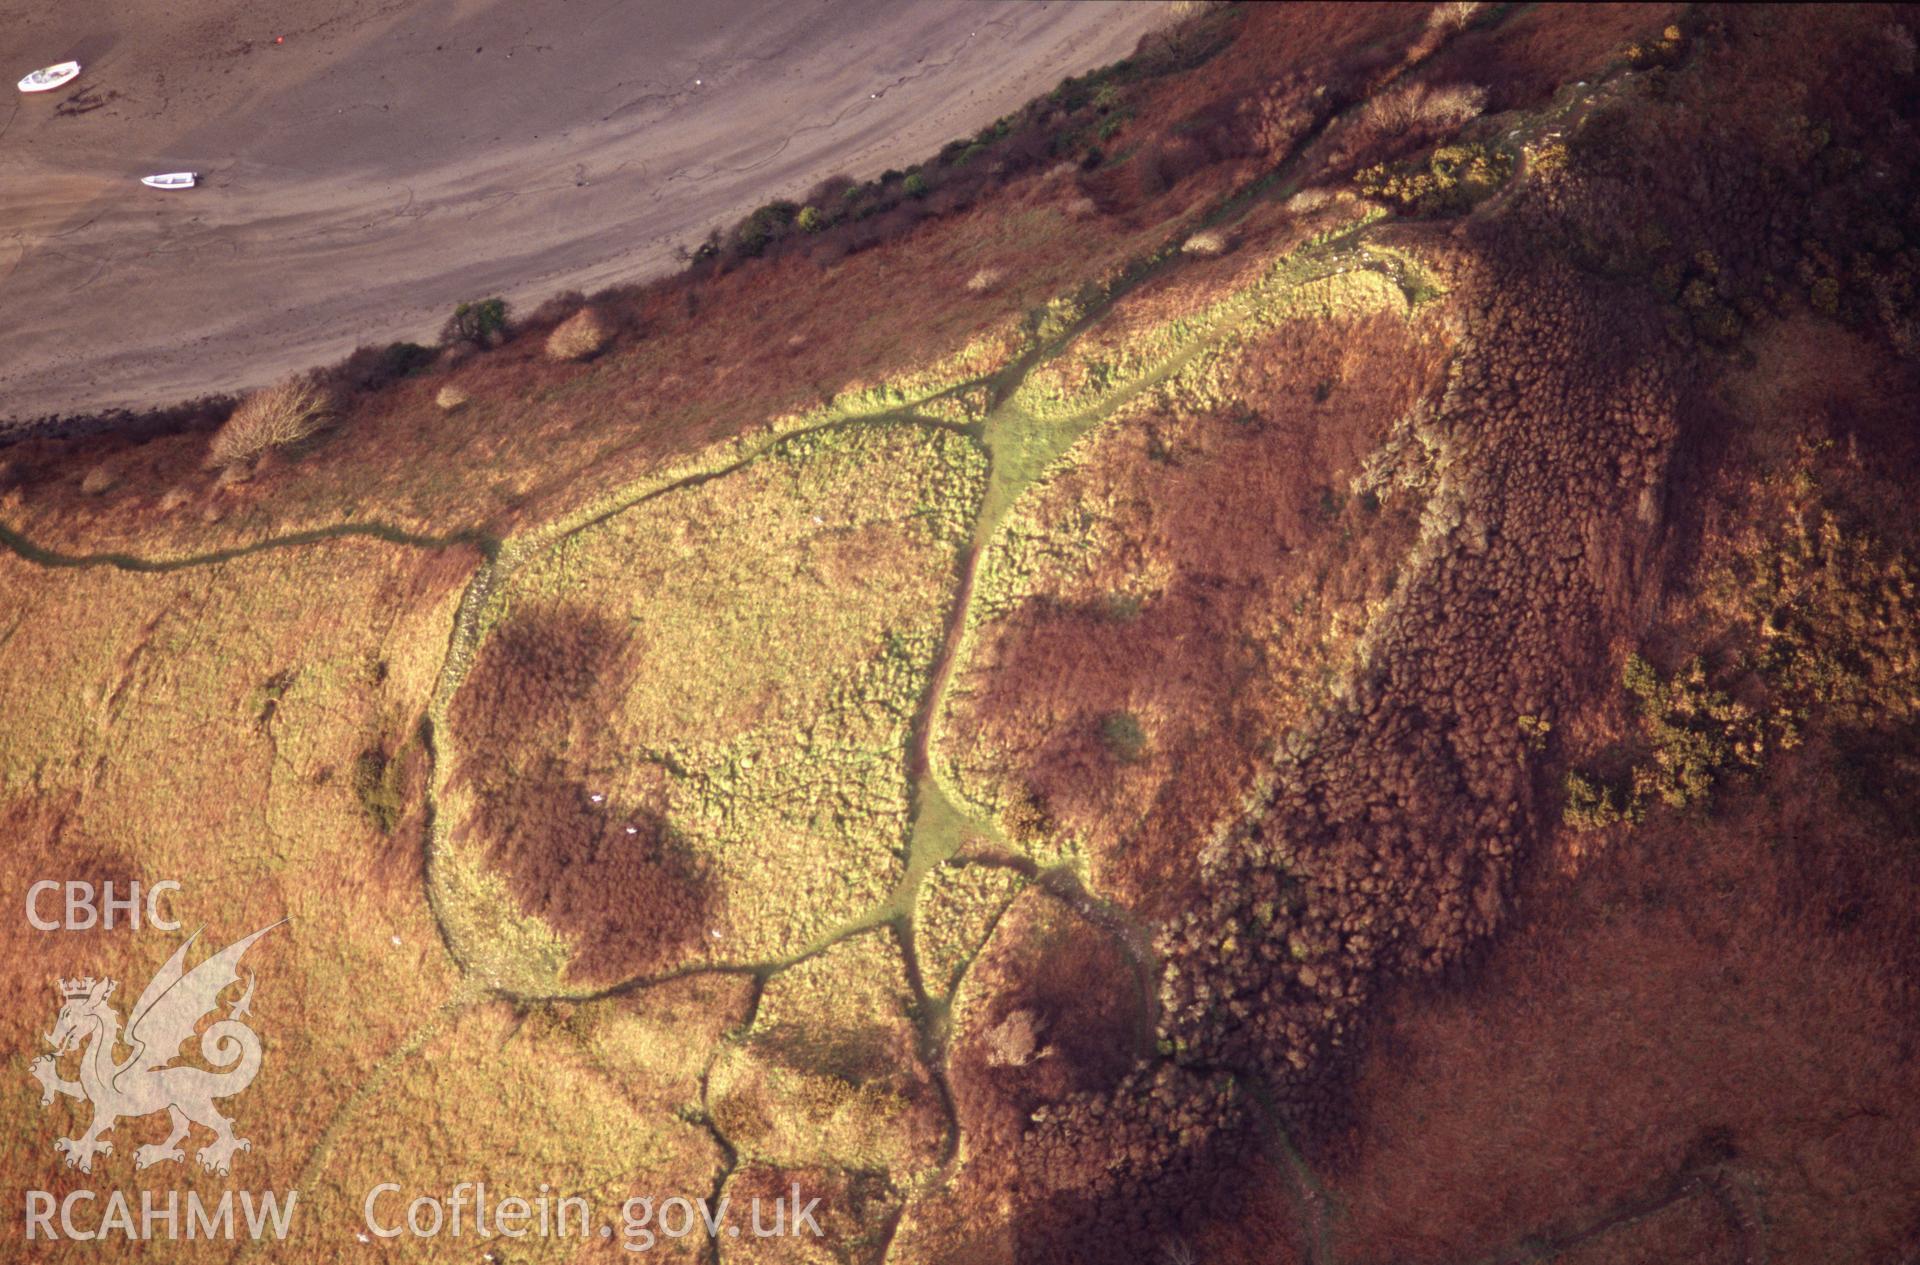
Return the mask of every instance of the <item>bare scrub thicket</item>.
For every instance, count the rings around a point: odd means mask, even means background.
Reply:
[[[562,361],[576,361],[586,359],[602,351],[612,339],[613,330],[606,316],[596,308],[584,307],[554,327],[546,343],[546,353],[550,359]]]
[[[255,392],[243,401],[209,441],[206,463],[209,469],[231,467],[253,459],[270,450],[294,444],[314,434],[325,424],[333,410],[327,395],[305,378],[297,378]]]
[[[1486,102],[1486,89],[1474,85],[1458,84],[1435,88],[1421,84],[1409,84],[1385,91],[1368,101],[1360,111],[1359,126],[1369,138],[1398,136],[1420,129],[1444,130],[1460,126],[1478,116]]]

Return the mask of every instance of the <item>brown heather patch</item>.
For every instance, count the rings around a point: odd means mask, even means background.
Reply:
[[[643,650],[626,627],[588,606],[547,603],[523,607],[482,644],[471,672],[453,702],[450,717],[472,768],[465,775],[482,783],[566,748],[573,733],[589,730],[617,709],[624,681],[640,669]]]
[[[570,961],[569,978],[580,984],[615,983],[654,968],[675,964],[699,948],[712,917],[713,896],[701,860],[678,841],[663,817],[642,810],[593,804],[586,784],[557,779],[544,772],[518,778],[484,801],[476,825],[491,842],[488,859],[503,872],[522,909],[542,918],[577,946]]]
[[[98,925],[83,931],[40,932],[28,923],[27,894],[34,882],[78,880],[93,883],[97,894],[104,883],[112,882],[115,896],[123,899],[136,881],[142,885],[141,927],[146,928],[144,900],[146,887],[166,876],[148,874],[122,842],[96,837],[78,818],[79,792],[62,794],[19,794],[0,801],[0,892],[7,896],[11,912],[0,924],[0,980],[18,1003],[0,1021],[17,1039],[8,1048],[45,1052],[45,1045],[29,1032],[47,1032],[60,1003],[54,988],[57,977],[116,976],[125,969],[117,960],[119,948],[132,933],[125,912],[118,912],[112,931]],[[59,922],[65,919],[64,889],[43,893],[36,904],[42,918]],[[186,919],[178,894],[162,900],[173,918]],[[45,951],[57,944],[57,954]]]
[[[1317,1209],[1306,1209],[1273,1152],[1272,1140],[1263,1138],[1259,1149],[1250,1146],[1241,1157],[1242,1178],[1231,1215],[1216,1217],[1178,1236],[1180,1242],[1192,1249],[1195,1263],[1214,1261],[1266,1265],[1314,1265],[1325,1258],[1312,1246]],[[1163,1250],[1162,1260],[1170,1259]]]
[[[1567,1265],[1657,1265],[1681,1261],[1705,1265],[1742,1265],[1750,1259],[1743,1244],[1737,1193],[1709,1188],[1705,1182],[1694,1182],[1673,1190],[1653,1191],[1644,1198],[1627,1201],[1617,1214],[1591,1226],[1571,1227],[1555,1239],[1569,1244],[1556,1260]]]

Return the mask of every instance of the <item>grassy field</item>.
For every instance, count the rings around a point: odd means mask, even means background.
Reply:
[[[974,442],[943,426],[896,423],[816,430],[786,440],[726,475],[663,493],[560,538],[493,588],[479,619],[473,665],[449,703],[440,803],[449,826],[436,871],[448,877],[440,898],[458,953],[522,993],[560,990],[564,968],[540,954],[577,955],[559,939],[573,934],[600,954],[565,979],[574,989],[702,963],[764,964],[789,959],[888,895],[904,865],[908,807],[905,755],[910,721],[931,664],[985,465]],[[520,961],[498,961],[487,907],[506,898],[483,875],[496,869],[517,902],[572,925],[514,931]]]

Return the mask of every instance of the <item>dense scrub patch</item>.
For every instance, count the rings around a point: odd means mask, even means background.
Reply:
[[[1639,714],[1639,743],[1604,754],[1611,763],[1629,765],[1622,784],[1609,784],[1604,773],[1573,769],[1568,774],[1567,822],[1585,829],[1641,820],[1655,801],[1676,809],[1705,803],[1715,783],[1733,771],[1759,769],[1771,754],[1794,749],[1815,719],[1867,731],[1909,724],[1920,700],[1920,598],[1909,559],[1858,521],[1858,510],[1829,488],[1820,473],[1847,465],[1830,439],[1808,442],[1787,468],[1761,475],[1736,491],[1738,509],[1725,534],[1706,545],[1696,624],[1679,637],[1704,637],[1713,645],[1713,666],[1697,654],[1668,678],[1636,653],[1626,658],[1622,680]]]
[[[916,1260],[961,1260],[969,1245],[988,1245],[988,1259],[1004,1259],[1012,1244],[1040,1259],[1109,1258],[1130,1243],[1153,1242],[1181,1223],[1182,1205],[1159,1196],[1173,1190],[1196,1222],[1213,1209],[1207,1187],[1218,1178],[1195,1152],[1236,1110],[1233,1086],[1162,1068],[1142,1075],[1137,1070],[1151,1032],[1142,976],[1123,939],[1070,896],[1031,888],[1006,913],[966,978],[956,1002],[948,1066],[961,1136],[961,1168],[951,1185],[912,1206],[900,1238]],[[1149,1169],[1157,1174],[1153,1196],[1129,1175]],[[1128,1104],[1107,1112],[1108,1102]]]

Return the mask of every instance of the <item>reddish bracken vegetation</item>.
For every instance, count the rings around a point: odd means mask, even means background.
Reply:
[[[1335,325],[1286,321],[1265,338],[1221,388],[1233,403],[1202,417],[1147,416],[1129,426],[1049,495],[1118,506],[1109,545],[1069,601],[1043,597],[1025,603],[994,631],[985,669],[971,685],[961,722],[997,751],[1013,752],[1011,773],[1036,804],[1065,827],[1088,833],[1099,886],[1145,913],[1176,907],[1185,896],[1198,849],[1213,823],[1232,808],[1275,741],[1303,712],[1316,643],[1305,630],[1384,596],[1411,543],[1415,510],[1347,495],[1365,455],[1385,441],[1388,424],[1432,388],[1445,348],[1395,315],[1382,314]],[[1150,718],[1138,750],[1115,748],[1114,717]],[[1168,575],[1158,592],[1143,600],[1121,598],[1129,578],[1143,569]],[[1274,634],[1275,621],[1292,615],[1303,627],[1297,640]]]
[[[618,711],[617,684],[633,675],[642,651],[623,628],[591,611],[564,609],[519,616],[485,642],[449,716],[463,757],[455,776],[474,796],[476,810],[454,830],[454,841],[481,847],[526,911],[542,917],[581,947],[570,968],[574,979],[610,984],[679,961],[689,947],[700,943],[711,914],[710,890],[696,857],[676,842],[657,804],[608,802],[591,784],[596,771],[568,755],[583,748],[582,738]]]
[[[1398,997],[1358,1080],[1355,1121],[1323,1154],[1342,1213],[1341,1260],[1443,1262],[1479,1259],[1522,1237],[1577,1233],[1621,1208],[1698,1178],[1714,1253],[1723,1259],[1893,1260],[1920,1235],[1920,1168],[1911,1143],[1920,1127],[1920,922],[1908,897],[1920,875],[1914,819],[1851,780],[1847,755],[1820,744],[1777,767],[1764,786],[1739,793],[1715,822],[1674,819],[1641,829],[1569,880],[1543,875],[1517,926],[1470,979],[1431,995]]]
[[[490,841],[487,860],[504,875],[522,910],[540,917],[580,947],[568,966],[571,979],[616,984],[652,968],[678,963],[690,948],[698,946],[711,918],[711,892],[698,857],[676,841],[663,819],[642,809],[604,811],[585,784],[536,776],[517,778],[503,794],[489,798],[477,825]]]
[[[19,901],[15,912],[24,926],[28,917],[27,900],[32,885],[51,878],[61,886],[40,892],[33,900],[33,917],[63,925],[68,922],[64,884],[66,875],[84,875],[100,894],[111,884],[114,898],[123,899],[140,884],[142,890],[160,879],[144,872],[126,855],[107,841],[87,836],[73,820],[80,796],[71,795],[9,798],[0,812],[0,826],[9,842],[0,859],[0,878]],[[95,921],[93,926],[79,926],[87,920],[83,912],[72,919],[76,925],[59,933],[75,967],[73,976],[110,974],[115,932]],[[5,976],[16,995],[58,1006],[51,979],[16,974],[28,964],[19,956],[7,955],[11,968]],[[130,915],[120,911],[118,925],[124,928]]]
[[[1112,1259],[1180,1221],[1166,1196],[1180,1194],[1196,1224],[1216,1209],[1209,1194],[1210,1175],[1193,1154],[1199,1142],[1218,1137],[1217,1124],[1233,1098],[1232,1086],[1165,1067],[1143,1077],[1135,1071],[1149,1034],[1138,966],[1115,928],[1103,924],[1074,892],[1032,891],[1011,909],[966,982],[948,1057],[955,1113],[963,1137],[965,1168],[950,1190],[916,1208],[917,1219],[906,1235],[919,1259],[945,1261],[1024,1259]],[[1155,1173],[1154,1179],[1108,1186],[1115,1173],[1131,1169]]]
[[[1536,108],[1564,85],[1594,76],[1636,41],[1651,40],[1679,16],[1684,6],[1671,4],[1597,3],[1583,6],[1579,22],[1570,22],[1548,10],[1524,10],[1498,22],[1475,22],[1446,45],[1422,69],[1422,77],[1437,83],[1468,82],[1488,89],[1487,112]]]
[[[900,1213],[903,1196],[883,1174],[823,1168],[785,1168],[756,1163],[737,1168],[728,1178],[724,1192],[743,1231],[728,1254],[746,1262],[776,1262],[808,1259],[795,1250],[796,1239],[809,1249],[836,1252],[834,1259],[870,1260],[878,1244],[884,1243]],[[802,1209],[810,1217],[804,1224],[795,1219]],[[755,1230],[767,1237],[754,1238]]]

